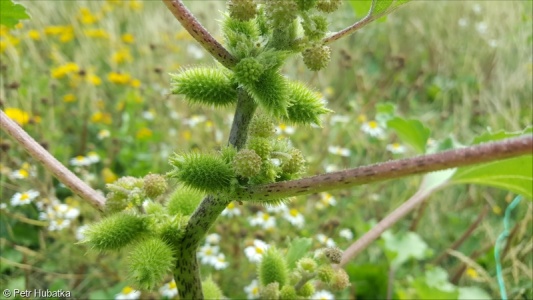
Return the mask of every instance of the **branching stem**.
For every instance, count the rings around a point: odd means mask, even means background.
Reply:
[[[344,188],[348,188],[364,184],[398,178],[435,171],[466,166],[514,157],[533,153],[533,136],[527,136],[473,146],[405,159],[392,161],[309,177],[297,180],[286,181],[263,185],[247,187],[240,190],[236,193],[236,199],[243,201],[251,200],[265,202],[282,198],[304,195]]]
[[[232,69],[237,62],[237,59],[232,55],[207,31],[184,5],[181,0],[162,0],[167,7],[181,24],[198,43],[223,65],[228,69]]]
[[[38,143],[21,128],[17,123],[12,120],[0,109],[0,127],[3,130],[20,144],[34,159],[38,161],[61,182],[82,198],[88,201],[96,208],[101,211],[104,211],[105,202],[105,198],[73,173],[62,164]]]

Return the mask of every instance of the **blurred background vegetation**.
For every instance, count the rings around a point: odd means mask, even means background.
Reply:
[[[168,172],[167,156],[175,151],[218,149],[227,142],[232,116],[232,109],[217,110],[189,105],[178,96],[169,95],[169,73],[200,64],[216,64],[181,27],[160,1],[23,1],[32,17],[12,29],[0,28],[0,106],[46,148],[99,191],[118,177]],[[307,71],[300,57],[293,57],[284,68],[285,73],[316,88],[335,112],[323,120],[323,128],[278,125],[279,136],[288,136],[308,159],[308,175],[415,155],[414,150],[403,146],[395,134],[383,126],[376,115],[379,104],[393,104],[398,115],[419,120],[432,130],[431,143],[451,137],[463,145],[487,130],[517,131],[532,124],[532,1],[414,1],[385,18],[332,45],[332,61],[327,69],[318,73]],[[123,267],[128,258],[118,253],[99,253],[78,242],[79,229],[100,217],[98,213],[54,179],[2,132],[0,146],[1,248],[0,287],[70,290],[75,298],[108,298],[129,290]],[[438,293],[430,285],[420,286],[420,279],[440,268],[448,273],[444,280],[463,287],[476,287],[492,297],[499,298],[492,247],[502,227],[502,212],[515,195],[502,190],[468,185],[448,188],[433,195],[424,205],[393,228],[395,234],[413,230],[422,240],[425,255],[411,259],[396,269],[392,287],[394,298],[410,299]],[[344,249],[417,190],[420,176],[294,199],[288,206],[306,218],[300,228],[272,212],[277,226],[266,229],[250,225],[249,219],[265,208],[253,205],[236,206],[241,216],[221,216],[212,231],[220,235],[220,253],[224,253],[228,266],[221,270],[205,265],[204,269],[230,298],[246,298],[245,288],[254,279],[255,265],[246,258],[243,250],[257,239],[284,247],[287,237],[313,237],[317,248],[329,240]],[[510,299],[532,298],[532,202],[523,201],[514,215],[514,228],[503,258],[504,274]],[[335,297],[364,299],[386,297],[390,259],[385,253],[385,240],[378,241],[347,266],[353,286]],[[187,1],[187,5],[218,40],[222,40],[218,27],[225,1]],[[332,18],[332,30],[339,30],[353,23],[356,15],[347,2]],[[481,215],[482,220],[455,253],[436,260]],[[376,136],[361,127],[381,128],[384,134]],[[161,298],[159,290],[143,294],[143,298]],[[339,234],[347,229],[354,237]]]

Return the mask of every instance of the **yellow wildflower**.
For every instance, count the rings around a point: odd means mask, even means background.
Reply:
[[[364,123],[368,120],[367,119],[366,115],[362,114],[359,114],[357,118],[357,121],[360,123]]]
[[[129,3],[130,10],[131,9],[135,11],[140,11],[142,9],[143,5],[144,4],[140,1],[136,0],[130,0]]]
[[[0,40],[0,53],[3,53],[5,50],[6,49],[10,47],[13,47],[19,44],[19,39],[7,33],[6,35],[3,35],[3,38],[4,39]]]
[[[479,277],[478,273],[474,268],[470,267],[469,266],[466,270],[466,275],[471,278],[473,279],[477,279]]]
[[[116,181],[118,177],[117,176],[112,170],[108,168],[104,168],[103,170],[102,168],[101,174],[103,179],[106,184],[115,182]]]
[[[63,101],[68,103],[73,102],[77,101],[76,100],[76,96],[73,94],[68,94],[63,97]]]
[[[130,53],[129,49],[125,48],[122,49],[116,52],[112,55],[112,61],[118,64],[120,64],[126,62],[131,62],[133,59]]]
[[[66,26],[49,26],[44,29],[45,34],[55,36],[59,36],[60,41],[64,43],[68,42],[74,38],[74,30],[72,26],[68,25]]]
[[[500,206],[496,205],[495,204],[492,208],[494,214],[500,215],[502,214],[502,210]]]
[[[94,74],[89,74],[87,77],[87,81],[91,83],[92,85],[97,86],[101,84],[101,78]]]
[[[14,121],[20,125],[23,126],[28,123],[30,119],[30,115],[28,113],[17,108],[13,108],[7,107],[4,111],[7,116]]]
[[[109,34],[103,29],[88,29],[84,31],[85,36],[93,38],[109,39]]]
[[[23,29],[24,28],[24,24],[21,22],[20,22],[16,24],[15,27],[17,29]]]
[[[94,113],[93,114],[91,117],[91,122],[95,123],[99,123],[108,124],[108,125],[112,123],[112,119],[111,114],[98,111]]]
[[[108,80],[113,83],[118,84],[123,84],[123,85],[127,84],[131,81],[131,77],[129,74],[123,73],[114,72],[110,72],[108,75]]]
[[[130,44],[134,43],[135,39],[133,35],[129,33],[126,33],[121,36],[122,41],[127,44]]]
[[[136,138],[140,140],[142,140],[150,138],[153,134],[151,130],[145,127],[139,129],[136,134]]]
[[[76,63],[70,62],[66,64],[58,67],[51,70],[51,76],[54,78],[59,79],[65,77],[65,76],[79,71],[79,67]]]
[[[132,79],[134,80],[131,80],[130,85],[135,88],[139,88],[141,85],[141,84],[140,80],[136,79]]]
[[[189,141],[191,140],[192,134],[190,130],[184,130],[181,135],[182,135],[182,137],[185,141]]]
[[[65,26],[49,26],[45,27],[44,31],[46,35],[59,35],[64,32],[64,30]]]
[[[98,17],[92,14],[90,10],[89,9],[84,7],[85,8],[81,8],[79,13],[78,18],[82,24],[92,24],[98,21]]]
[[[40,40],[41,37],[39,31],[35,30],[32,30],[28,31],[28,37],[33,40]]]

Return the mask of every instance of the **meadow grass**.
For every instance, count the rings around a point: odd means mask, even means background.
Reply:
[[[23,1],[33,18],[12,30],[2,29],[0,102],[3,108],[20,108],[25,129],[64,163],[74,168],[82,178],[101,190],[120,175],[143,176],[149,172],[164,173],[170,170],[166,158],[174,151],[217,149],[226,144],[233,109],[216,110],[187,104],[182,98],[169,94],[169,74],[196,65],[215,65],[214,61],[188,35],[159,1]],[[309,160],[308,175],[415,155],[412,148],[398,155],[386,150],[387,145],[401,141],[388,129],[382,139],[372,138],[360,129],[364,123],[375,119],[377,104],[392,103],[401,117],[420,119],[431,131],[434,142],[451,136],[464,145],[488,129],[516,131],[532,124],[532,27],[531,2],[509,1],[415,1],[332,46],[332,60],[328,69],[318,73],[308,72],[299,57],[291,58],[284,70],[287,76],[307,82],[323,95],[335,113],[323,119],[323,128],[295,127],[296,133],[290,134],[290,124],[279,124],[281,135],[290,136],[295,147],[300,149]],[[12,207],[2,210],[1,246],[7,254],[0,281],[4,287],[22,284],[32,288],[55,286],[75,291],[76,297],[103,297],[120,291],[127,284],[119,254],[95,253],[83,245],[74,245],[76,228],[99,218],[98,214],[63,187],[2,133],[0,194],[6,205],[15,193],[33,189],[41,192],[36,202],[57,199],[82,212],[68,227],[58,231],[31,225],[19,216],[39,220],[39,208],[31,206]],[[331,193],[338,204],[319,210],[316,205],[324,195],[297,198],[288,205],[306,216],[303,228],[295,228],[279,217],[276,229],[266,230],[250,226],[248,219],[264,208],[256,205],[238,206],[243,215],[233,218],[221,217],[213,230],[222,236],[221,248],[230,266],[221,272],[205,265],[203,275],[211,274],[228,297],[245,298],[244,288],[253,279],[255,268],[242,253],[257,237],[271,244],[285,244],[286,235],[316,237],[317,232],[333,238],[342,249],[351,243],[339,237],[339,230],[348,228],[358,237],[415,192],[420,182],[418,176]],[[419,210],[394,227],[395,232],[414,228],[434,252],[427,262],[443,251],[465,231],[487,204],[491,209],[481,224],[458,250],[468,257],[478,250],[483,250],[470,260],[450,255],[439,264],[459,286],[479,286],[498,298],[491,247],[502,228],[502,212],[513,197],[509,192],[481,186],[454,186],[438,192]],[[503,262],[509,292],[512,297],[532,294],[531,201],[524,201],[515,216],[516,230]],[[187,5],[220,41],[219,22],[223,1],[188,1]],[[395,290],[408,296],[411,291],[412,279],[424,273],[425,265],[413,261],[396,271]],[[353,262],[352,266],[369,264],[378,269],[386,265],[382,241],[371,246]],[[334,19],[333,28],[340,29],[352,23],[354,16],[348,5]],[[76,167],[70,161],[77,156],[86,156],[91,152],[96,153],[100,160],[85,167]],[[12,173],[24,165],[35,166],[36,176],[14,180]],[[336,296],[354,298],[356,287]],[[330,151],[327,146],[337,146],[345,150]],[[467,263],[466,272],[460,272],[462,263]]]

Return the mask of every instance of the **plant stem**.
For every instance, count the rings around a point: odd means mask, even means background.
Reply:
[[[533,136],[527,136],[473,146],[405,159],[392,161],[309,177],[301,179],[247,187],[240,190],[235,195],[238,200],[245,201],[249,200],[266,202],[282,198],[304,195],[343,188],[348,188],[364,184],[398,178],[435,171],[466,166],[514,157],[533,153]]]
[[[180,299],[203,299],[203,295],[200,275],[196,252],[200,243],[219,215],[226,207],[230,200],[210,195],[204,198],[192,215],[186,227],[183,239],[179,246],[177,260],[174,275],[178,290]],[[236,108],[235,114],[229,139],[229,143],[239,149],[243,147],[247,138],[248,127],[257,106],[249,95],[244,90],[239,90],[239,97]]]
[[[237,62],[237,59],[232,55],[206,30],[184,5],[181,0],[162,0],[167,7],[181,24],[195,40],[199,42],[202,47],[206,50],[223,65],[228,69],[232,69]]]
[[[62,183],[83,199],[87,200],[92,205],[99,210],[103,212],[105,205],[105,198],[73,173],[62,164],[38,143],[21,128],[17,123],[12,120],[0,109],[0,128],[18,142],[34,159],[38,161]]]

